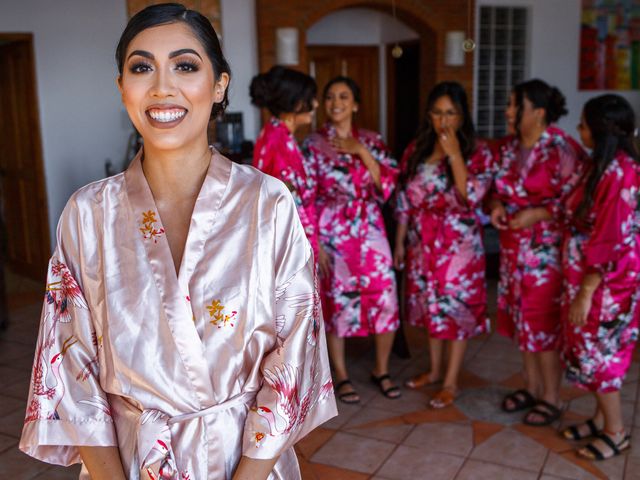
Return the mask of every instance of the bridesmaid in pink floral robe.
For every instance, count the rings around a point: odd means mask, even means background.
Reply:
[[[392,259],[380,207],[392,194],[396,181],[397,168],[379,134],[355,127],[352,123],[353,111],[358,109],[359,93],[351,78],[339,77],[325,87],[325,106],[330,123],[306,139],[304,146],[307,168],[317,186],[317,201],[320,246],[319,261],[322,278],[321,294],[330,346],[330,353],[336,375],[339,398],[352,404],[360,400],[350,384],[344,362],[344,337],[376,335],[377,363],[372,378],[389,398],[397,398],[400,392],[390,381],[387,374],[388,360],[395,331],[399,325],[395,278],[392,268]]]
[[[467,340],[489,330],[486,302],[485,259],[482,237],[482,227],[476,211],[492,183],[492,153],[485,144],[476,141],[464,88],[456,82],[443,82],[434,87],[428,98],[425,120],[416,140],[406,149],[402,162],[402,182],[396,198],[396,213],[398,224],[394,257],[396,268],[403,269],[406,260],[406,291],[407,319],[409,324],[427,329],[429,333],[430,370],[408,380],[405,384],[410,388],[417,388],[442,379],[444,350],[443,341],[450,341],[450,351],[443,388],[430,402],[431,406],[441,408],[451,404],[458,393],[458,378],[466,347]],[[407,251],[405,256],[405,239],[407,239]]]
[[[317,222],[315,204],[315,188],[312,177],[305,172],[302,155],[294,135],[295,130],[301,126],[310,124],[317,104],[315,97],[317,88],[313,79],[306,74],[279,66],[275,66],[268,72],[257,76],[253,79],[250,89],[252,101],[256,106],[267,108],[273,116],[260,133],[254,149],[254,167],[284,182],[291,192],[303,227],[317,259],[318,253]]]
[[[495,179],[495,193],[491,203],[491,222],[500,231],[500,278],[498,292],[498,309],[497,328],[500,333],[515,338],[524,356],[526,387],[505,397],[502,407],[505,411],[513,412],[534,407],[524,418],[524,422],[531,425],[548,425],[559,417],[559,392],[561,371],[558,353],[560,330],[560,299],[562,288],[562,275],[560,263],[561,225],[559,219],[563,199],[577,180],[578,167],[585,155],[579,145],[561,130],[550,124],[566,113],[564,98],[560,92],[540,80],[531,80],[515,87],[506,114],[510,128],[518,133],[502,142],[497,157],[498,169]]]
[[[568,378],[578,386],[595,393],[598,406],[592,419],[583,424],[570,427],[564,431],[565,437],[576,440],[596,433],[597,440],[577,453],[592,459],[604,459],[615,455],[630,446],[630,440],[625,432],[621,412],[620,389],[631,362],[638,334],[640,283],[640,210],[638,202],[640,191],[640,165],[637,152],[633,145],[634,113],[628,102],[618,95],[603,95],[587,102],[579,128],[582,141],[587,148],[593,149],[593,155],[585,174],[566,202],[567,227],[564,234],[563,265],[565,286],[562,304],[562,314],[564,329],[564,356]]]

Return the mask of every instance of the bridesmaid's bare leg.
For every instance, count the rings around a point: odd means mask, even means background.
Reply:
[[[445,378],[444,381],[444,388],[448,388],[455,392],[458,390],[458,382],[459,376],[462,366],[467,345],[467,340],[455,340],[450,342],[449,351],[449,355]]]
[[[438,381],[442,376],[442,367],[444,352],[444,340],[434,338],[429,335],[429,345],[430,367],[429,373],[431,381]]]
[[[556,407],[560,407],[560,398],[559,396],[562,373],[559,355],[557,351],[553,350],[551,351],[545,351],[532,354],[535,358],[536,363],[539,368],[540,375],[539,380],[542,392],[540,399]],[[545,418],[534,412],[529,412],[526,417],[530,421],[536,423],[544,422]],[[545,406],[544,411],[550,411]]]
[[[523,373],[525,382],[525,388],[534,398],[538,398],[541,392],[541,377],[539,363],[535,353],[524,351],[522,351],[524,369]],[[515,403],[510,399],[505,399],[505,406],[507,409],[511,409],[515,407]]]
[[[375,335],[374,336],[376,351],[376,362],[375,369],[373,373],[378,376],[388,373],[388,366],[390,354],[392,349],[395,332],[389,332]]]
[[[327,343],[331,365],[333,369],[335,380],[335,385],[349,378],[345,358],[345,342],[344,338],[327,332]],[[337,391],[339,395],[341,394],[354,393],[350,396],[353,401],[359,400],[359,396],[351,384],[346,384]]]

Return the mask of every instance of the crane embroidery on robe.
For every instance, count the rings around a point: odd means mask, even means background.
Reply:
[[[224,305],[222,305],[220,300],[213,300],[211,304],[207,306],[207,309],[211,318],[210,322],[211,324],[220,328],[227,326],[233,327],[235,325],[231,322],[237,316],[237,311],[233,311],[229,314],[224,312]]]
[[[299,385],[300,381],[298,369],[288,364],[274,367],[273,370],[265,369],[264,378],[267,383],[276,393],[277,397],[276,410],[277,416],[272,410],[265,406],[257,406],[256,413],[266,420],[270,428],[270,435],[275,436],[287,434],[303,423],[310,410],[320,401],[329,396],[333,389],[331,378],[319,387],[320,383],[316,381],[315,367],[312,375],[313,381],[300,401]]]
[[[79,308],[88,309],[86,302],[78,285],[65,264],[53,258],[50,269],[51,282],[47,283],[45,297],[47,304],[51,307],[47,313],[47,318],[51,320],[51,326],[45,338],[44,348],[49,349],[53,346],[56,337],[55,332],[58,323],[68,323],[72,320],[69,308],[72,305]]]
[[[83,368],[76,377],[76,380],[84,382],[91,376],[97,378],[98,374],[99,366],[98,360],[99,352],[102,348],[103,342],[102,343],[103,336],[98,337],[94,331],[92,334],[92,343],[96,350],[96,354],[87,362],[85,364]]]
[[[157,220],[156,217],[156,213],[152,210],[142,213],[142,219],[141,224],[140,231],[143,235],[143,239],[153,239],[154,243],[157,243],[158,238],[162,236],[165,232],[165,229],[163,227],[157,228],[156,225]]]
[[[55,420],[59,420],[60,418],[57,412],[57,408],[65,394],[65,386],[60,373],[60,369],[65,355],[69,348],[77,342],[72,335],[64,341],[62,349],[49,360],[48,355],[49,350],[45,348],[42,344],[38,346],[37,359],[34,365],[33,378],[33,396],[26,413],[25,423],[41,419]],[[54,379],[53,385],[47,385],[47,378],[50,372]]]

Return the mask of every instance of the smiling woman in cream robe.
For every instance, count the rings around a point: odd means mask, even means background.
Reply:
[[[175,218],[160,215],[167,209],[152,179],[159,148],[168,137],[153,137],[154,123],[140,125],[146,145],[125,173],[87,185],[71,196],[58,225],[57,246],[49,265],[46,293],[24,428],[20,448],[31,456],[64,466],[83,461],[93,477],[91,447],[108,447],[117,452],[125,478],[194,480],[244,478],[296,479],[301,477],[292,446],[311,430],[336,414],[321,315],[314,276],[314,260],[292,198],[284,184],[250,167],[233,164],[214,150],[204,154],[204,176],[194,201],[180,262],[176,262],[170,235]],[[154,70],[162,70],[165,57],[169,66],[164,80],[150,80],[155,96],[161,96],[159,83],[172,81],[174,86],[162,88],[172,96],[173,105],[187,104],[186,123],[199,106],[190,104],[182,69],[176,72],[171,54],[155,51]],[[157,34],[189,43],[188,26],[180,22],[157,27]],[[253,460],[271,461],[265,476],[251,474],[251,466],[240,476],[238,465],[256,465]],[[181,138],[182,122],[167,118],[175,138]],[[135,106],[130,96],[124,101],[131,116]],[[123,478],[106,470],[101,478]]]

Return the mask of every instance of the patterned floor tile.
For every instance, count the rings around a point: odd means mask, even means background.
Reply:
[[[515,479],[522,480],[537,480],[538,474],[536,473],[495,464],[476,460],[468,460],[457,476],[455,480],[511,480]]]
[[[547,453],[547,449],[533,440],[511,429],[507,428],[491,437],[473,450],[470,457],[474,459],[534,472],[539,472],[543,466]]]
[[[434,480],[446,480],[453,479],[464,462],[464,458],[443,453],[439,453],[431,452],[422,448],[415,448],[407,446],[399,446],[378,472],[379,475],[390,480],[401,480],[423,478],[428,478]]]
[[[469,423],[429,423],[416,426],[412,433],[406,438],[403,444],[407,446],[421,448],[426,452],[434,452],[447,453],[466,457],[473,447],[473,426]]]
[[[335,467],[352,470],[358,472],[372,474],[378,469],[396,447],[395,444],[378,440],[366,438],[351,434],[342,432],[338,432],[324,445],[313,455],[311,459],[312,463],[319,463]]]

